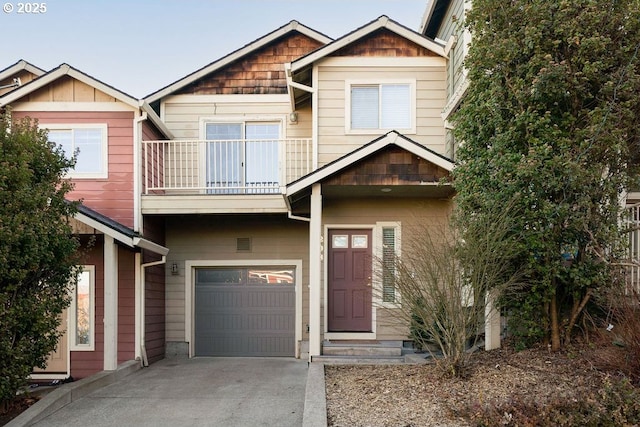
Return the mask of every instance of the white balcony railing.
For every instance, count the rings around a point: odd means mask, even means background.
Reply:
[[[222,141],[194,140],[143,141],[143,191],[145,195],[190,194],[267,194],[280,192],[281,187],[311,172],[312,164],[312,148],[311,139],[283,139],[281,140],[226,140]]]

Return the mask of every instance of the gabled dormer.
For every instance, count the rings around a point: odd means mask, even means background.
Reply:
[[[24,60],[19,60],[19,61],[0,71],[0,96],[12,91],[40,76],[44,74],[45,71],[34,65]]]

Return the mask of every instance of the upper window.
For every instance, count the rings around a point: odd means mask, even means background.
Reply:
[[[107,126],[99,124],[75,125],[54,125],[48,124],[43,126],[49,129],[49,140],[61,146],[65,153],[70,158],[76,154],[76,163],[74,168],[69,172],[69,176],[73,178],[108,178],[107,163]]]
[[[405,132],[414,130],[414,109],[414,84],[407,82],[368,84],[348,84],[349,95],[348,122],[346,128],[352,132],[361,133],[383,130],[401,130]]]

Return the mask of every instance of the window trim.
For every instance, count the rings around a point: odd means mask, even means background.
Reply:
[[[68,322],[69,326],[68,337],[70,351],[95,351],[95,281],[96,283],[95,269],[95,265],[82,265],[78,273],[89,272],[89,344],[77,344],[76,340],[77,336],[77,282],[75,283],[71,293],[72,299],[69,308]]]
[[[75,172],[73,169],[68,171],[66,175],[68,178],[79,179],[108,179],[108,125],[105,123],[42,123],[39,125],[40,129],[58,131],[69,130],[73,131],[77,129],[100,129],[102,138],[101,139],[101,150],[102,160],[100,166],[101,170],[96,172],[83,173]]]
[[[364,135],[379,134],[383,132],[394,130],[404,134],[416,134],[416,120],[417,116],[416,111],[417,100],[416,99],[416,92],[417,80],[414,78],[406,79],[351,79],[345,80],[345,134],[356,135],[360,134]],[[411,126],[407,128],[396,129],[392,128],[362,129],[351,129],[351,89],[355,86],[383,86],[385,85],[408,85],[409,89],[410,105],[409,104]]]

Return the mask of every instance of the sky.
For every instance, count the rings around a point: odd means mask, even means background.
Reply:
[[[83,72],[136,98],[142,98],[294,20],[330,37],[336,39],[384,15],[414,30],[418,31],[428,0],[136,0],[54,0],[26,3],[10,0],[0,0],[3,6],[0,16],[0,71],[22,59],[47,71],[63,63],[67,63]]]

